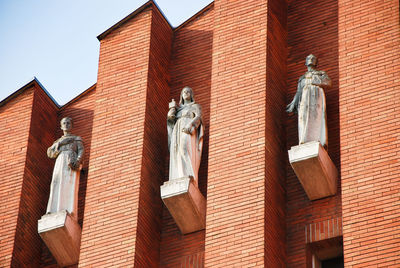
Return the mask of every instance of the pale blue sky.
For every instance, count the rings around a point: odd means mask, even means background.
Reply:
[[[35,76],[59,104],[63,105],[95,83],[97,78],[99,43],[96,37],[107,29],[142,5],[147,0],[71,0],[67,1],[53,0],[0,0],[0,101],[18,89]],[[156,0],[157,4],[170,22],[174,27],[178,26],[211,2],[213,0]]]

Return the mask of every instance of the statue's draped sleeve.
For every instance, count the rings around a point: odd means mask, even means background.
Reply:
[[[59,148],[59,142],[61,138],[59,139],[58,139],[54,142],[52,146],[50,146],[47,150],[47,156],[52,159],[57,158],[57,157],[59,154],[60,153]]]
[[[84,154],[84,147],[83,142],[81,137],[77,136],[76,136],[75,140],[77,145],[77,159],[78,161],[82,161],[82,158]]]
[[[300,102],[302,97],[302,91],[303,89],[301,83],[305,76],[303,75],[298,79],[297,91],[292,101],[287,107],[288,108],[287,111],[289,112],[293,112],[297,113],[299,109]],[[292,108],[292,109],[290,108],[291,106]]]
[[[191,122],[191,125],[197,129],[200,125],[202,120],[202,113],[201,106],[199,104],[195,104],[191,107],[193,108],[192,112],[194,113],[194,117]]]
[[[321,80],[315,85],[322,87],[323,89],[330,88],[331,86],[331,80],[326,73],[327,72],[322,71],[318,71],[318,78]]]
[[[173,117],[172,114],[171,109],[168,113],[167,120],[167,124],[168,140],[168,148],[170,151],[171,138],[172,134],[176,119],[174,115]]]
[[[198,137],[197,138],[198,146],[198,150],[201,150],[203,141],[204,131],[204,127],[202,123],[202,110],[200,105],[198,104],[194,104],[193,107],[194,118],[192,120],[191,124],[194,128],[198,130],[197,133]]]

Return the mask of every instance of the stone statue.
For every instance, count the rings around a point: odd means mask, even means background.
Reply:
[[[79,180],[80,171],[84,152],[83,143],[81,137],[72,135],[70,131],[72,127],[72,118],[66,117],[61,120],[61,129],[65,132],[63,136],[54,142],[52,146],[48,148],[47,152],[48,158],[56,158],[50,190],[50,194],[46,214],[55,213],[64,210],[71,214],[72,218],[77,219],[77,211]]]
[[[330,88],[331,84],[331,80],[325,72],[316,70],[317,64],[317,57],[311,54],[306,59],[305,65],[307,66],[307,72],[299,78],[298,83],[297,91],[292,102],[287,107],[287,112],[293,112],[298,113],[298,128],[299,144],[306,143],[312,141],[319,141],[326,149],[328,145],[326,113],[326,103],[324,89]]]
[[[181,92],[179,104],[178,107],[173,99],[169,105],[169,111],[167,117],[168,143],[170,154],[169,176],[169,180],[192,176],[194,179],[197,186],[198,184],[198,173],[202,151],[204,129],[202,125],[202,115],[201,106],[195,102],[193,90],[189,87],[184,87]]]

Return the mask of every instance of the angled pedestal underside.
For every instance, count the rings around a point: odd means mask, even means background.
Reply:
[[[41,219],[38,222],[38,230],[39,234],[49,249],[59,265],[63,267],[78,263],[80,247],[81,229],[78,223],[71,218],[72,217],[64,210],[59,212],[50,214],[43,215]]]
[[[309,142],[298,146],[294,146],[288,151],[289,155],[289,161],[305,191],[310,200],[314,200],[334,195],[336,194],[338,173],[336,168],[325,149],[321,145],[319,142]]]
[[[187,177],[171,180],[166,182],[160,187],[161,191],[161,198],[171,214],[182,233],[185,234],[201,230],[205,228],[205,223],[206,201],[204,197],[195,184],[193,178]]]

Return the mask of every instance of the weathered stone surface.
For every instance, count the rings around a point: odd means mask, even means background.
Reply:
[[[185,234],[204,229],[205,227],[206,200],[195,184],[193,178],[188,177],[187,177],[166,181],[161,187],[161,198],[171,214],[182,233]]]
[[[80,246],[81,229],[78,223],[64,210],[59,212],[50,214],[43,215],[41,219],[38,222],[38,230],[39,234],[47,246],[59,265],[63,267],[66,266],[78,263]]]
[[[338,172],[328,154],[319,142],[310,142],[298,146],[294,146],[288,151],[290,163],[310,200],[314,200],[337,194],[336,193],[337,185]]]
[[[55,213],[59,211],[66,210],[73,216],[74,220],[77,221],[78,206],[77,208],[79,184],[80,170],[82,166],[82,159],[84,152],[83,142],[80,136],[71,135],[72,124],[72,120],[70,117],[66,117],[61,120],[61,129],[65,132],[63,136],[54,142],[52,146],[48,148],[47,153],[48,157],[56,159],[50,189],[50,193],[46,213]]]
[[[190,87],[184,87],[181,92],[180,100],[178,107],[173,99],[169,104],[169,111],[167,117],[168,143],[170,154],[169,180],[192,176],[194,179],[197,186],[198,184],[198,172],[201,158],[204,133],[204,128],[202,122],[202,115],[201,106],[195,102],[194,93]]]
[[[319,141],[326,148],[328,144],[326,110],[326,102],[324,90],[331,87],[331,80],[324,71],[319,71],[316,69],[317,65],[317,57],[311,54],[306,59],[307,72],[302,76],[301,76],[299,80],[296,94],[293,100],[287,107],[288,112],[298,112],[298,126],[299,144],[302,144],[313,141]]]

